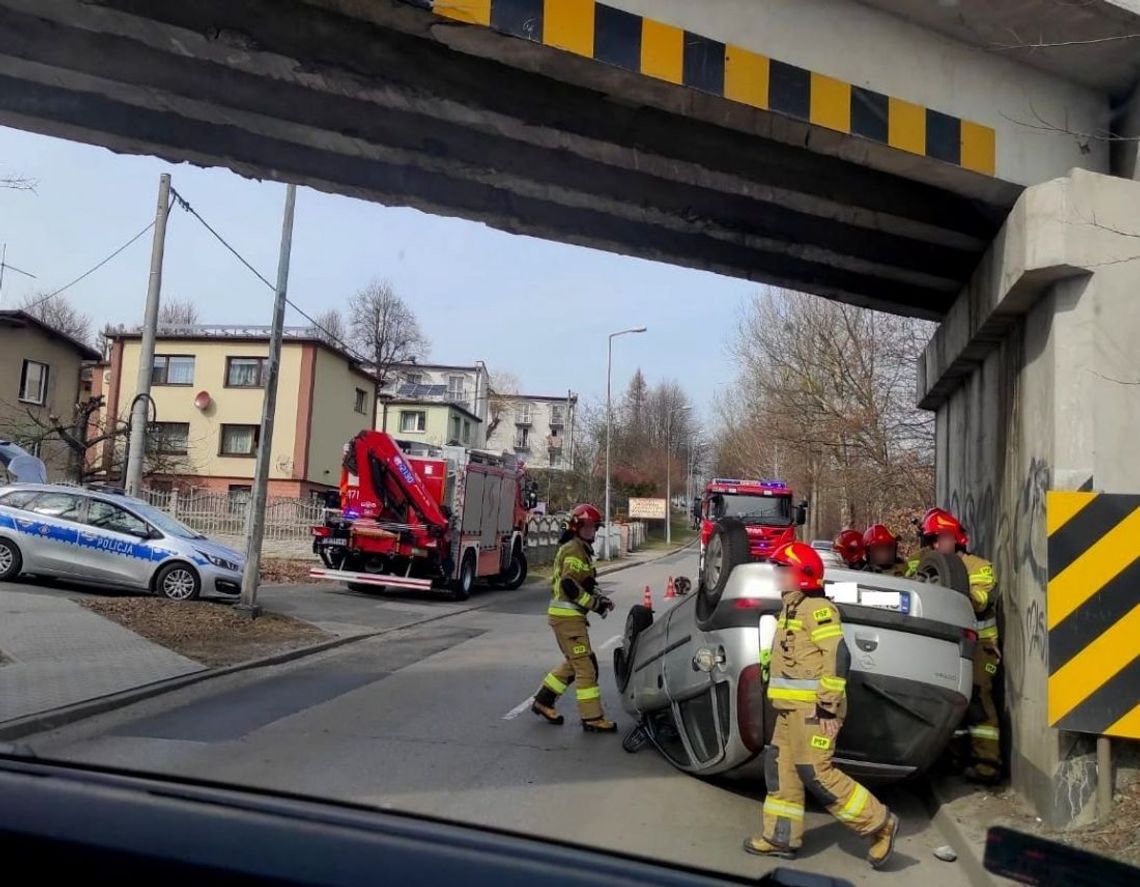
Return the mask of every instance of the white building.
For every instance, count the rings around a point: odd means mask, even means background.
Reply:
[[[481,361],[472,366],[462,366],[431,364],[400,364],[391,368],[389,381],[378,392],[379,406],[376,419],[376,427],[399,437],[422,441],[436,446],[454,443],[481,449],[487,445],[486,436],[489,390],[489,376],[486,367]]]
[[[513,452],[532,468],[564,469],[570,467],[573,453],[577,396],[568,392],[567,396],[512,395],[495,399],[498,408],[490,423],[491,430],[486,447],[491,450]]]

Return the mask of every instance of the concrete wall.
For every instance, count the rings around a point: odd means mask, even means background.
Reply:
[[[1006,699],[1013,752],[1011,759],[1013,783],[1047,822],[1060,825],[1081,817],[1095,789],[1095,769],[1090,738],[1049,729],[1046,705],[1047,662],[1045,493],[1050,489],[1090,489],[1109,492],[1140,492],[1140,464],[1134,454],[1140,428],[1140,365],[1134,345],[1140,338],[1140,230],[1140,185],[1079,171],[1026,191],[968,288],[928,347],[920,373],[920,400],[937,411],[937,492],[939,501],[964,517],[980,553],[994,559],[1000,585]]]
[[[607,0],[607,4],[863,87],[995,128],[997,141],[997,177],[1021,184],[1035,184],[1063,175],[1073,167],[1108,172],[1108,143],[1091,142],[1085,151],[1074,136],[1048,129],[1053,126],[1084,133],[1105,131],[1109,112],[1107,96],[954,40],[850,0],[766,0],[762,4],[753,0]]]

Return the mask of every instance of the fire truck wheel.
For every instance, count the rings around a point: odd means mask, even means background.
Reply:
[[[475,581],[476,567],[474,552],[468,552],[464,557],[458,578],[452,581],[451,594],[453,601],[463,601],[469,598]]]
[[[525,556],[521,549],[517,546],[513,549],[510,563],[506,571],[501,575],[499,583],[504,589],[513,590],[518,588],[525,582],[528,571],[528,564]]]

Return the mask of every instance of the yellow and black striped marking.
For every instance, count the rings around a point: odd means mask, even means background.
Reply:
[[[1048,492],[1047,497],[1048,564],[1047,615],[1049,662],[1048,704],[1050,724],[1061,729],[1140,739],[1140,496],[1071,492]]]
[[[723,97],[761,109],[774,111],[840,132],[856,135],[991,176],[996,169],[996,138],[994,129],[798,67],[591,0],[433,0],[433,11],[440,16],[490,27],[497,31],[581,55],[634,72]]]

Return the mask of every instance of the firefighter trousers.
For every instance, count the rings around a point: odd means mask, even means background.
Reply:
[[[973,693],[966,720],[969,735],[971,764],[984,776],[994,776],[1000,774],[1002,764],[1000,745],[999,718],[994,696],[994,688],[999,670],[1000,657],[996,640],[979,640],[975,648],[973,663]]]
[[[601,692],[598,682],[598,666],[597,659],[591,648],[586,617],[550,617],[549,621],[560,649],[564,657],[563,661],[545,676],[542,687],[536,696],[536,701],[552,707],[572,683],[576,684],[576,695],[580,716],[584,721],[602,718]]]
[[[862,836],[869,836],[883,827],[888,817],[887,808],[863,786],[832,765],[835,741],[821,733],[818,721],[805,710],[776,711],[777,718],[772,745],[765,751],[764,766],[767,794],[763,807],[763,837],[771,844],[788,850],[801,848],[804,828],[805,788],[841,822]]]

